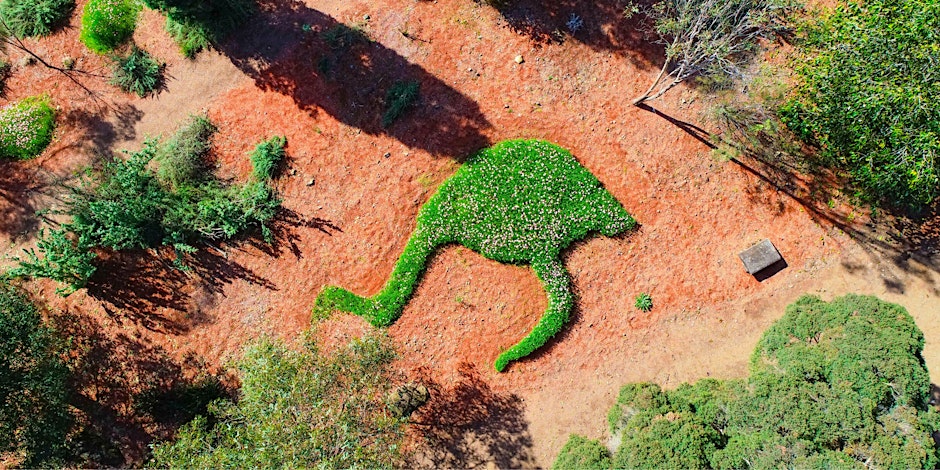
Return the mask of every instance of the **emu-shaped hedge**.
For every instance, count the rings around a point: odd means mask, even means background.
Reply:
[[[521,341],[499,355],[495,363],[496,370],[503,371],[509,362],[526,356],[545,344],[567,322],[573,302],[569,276],[560,259],[560,252],[572,242],[583,239],[592,231],[613,236],[635,227],[637,223],[590,172],[580,165],[569,152],[551,143],[533,140],[510,140],[481,151],[468,160],[419,211],[416,227],[384,288],[374,297],[364,298],[339,287],[327,286],[318,296],[314,310],[323,314],[335,309],[360,314],[376,326],[388,326],[397,319],[414,291],[430,257],[439,246],[453,243],[460,244],[496,261],[515,264],[530,264],[547,291],[549,304],[535,328]]]

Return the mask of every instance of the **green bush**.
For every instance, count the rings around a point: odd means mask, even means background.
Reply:
[[[634,307],[644,312],[648,312],[652,310],[653,306],[653,302],[651,296],[647,293],[643,293],[636,295]]]
[[[801,80],[791,100],[782,107],[781,116],[790,129],[806,141],[817,146],[825,162],[848,172],[869,198],[895,204],[919,207],[930,204],[940,191],[940,78],[937,65],[940,61],[940,2],[912,0],[873,0],[861,2],[850,1],[810,25],[801,48],[804,54],[796,68]]]
[[[491,259],[506,263],[529,263],[547,291],[549,307],[531,333],[517,344],[500,354],[494,365],[500,372],[512,361],[524,357],[540,347],[559,331],[566,322],[574,300],[567,271],[558,256],[563,248],[595,231],[610,236],[632,229],[636,223],[615,198],[601,186],[600,182],[564,149],[544,141],[514,140],[503,142],[475,154],[450,178],[441,185],[437,192],[419,211],[416,228],[382,290],[372,298],[363,298],[341,288],[329,286],[317,297],[314,315],[328,314],[333,308],[363,315],[376,326],[387,326],[396,320],[412,294],[430,256],[437,247],[452,243],[461,244]]]
[[[368,337],[330,354],[321,353],[313,342],[299,353],[278,342],[263,340],[249,347],[237,366],[242,385],[238,402],[218,401],[209,407],[212,425],[207,417],[200,417],[181,428],[175,441],[153,445],[152,468],[401,468],[400,454],[403,437],[402,421],[390,416],[380,398],[390,390],[389,364],[394,355],[387,338]]]
[[[211,138],[219,129],[204,115],[193,115],[188,120],[175,134],[163,144],[155,154],[154,158],[158,166],[157,175],[160,182],[171,190],[200,183],[210,176],[207,159],[211,146]]]
[[[134,46],[127,55],[115,57],[113,65],[111,83],[120,87],[123,91],[134,93],[140,97],[144,97],[155,91],[160,85],[162,81],[162,66],[147,52]]]
[[[562,448],[557,458],[552,466],[552,470],[597,470],[610,469],[612,465],[611,456],[608,449],[596,440],[591,440],[579,435],[570,435],[570,438]]]
[[[84,9],[81,23],[80,39],[91,51],[101,54],[111,52],[129,41],[133,34],[141,7],[135,0],[89,0]]]
[[[18,37],[46,36],[52,33],[55,28],[66,23],[75,6],[75,0],[0,0],[0,15],[12,34]]]
[[[827,302],[807,295],[788,307],[785,315],[765,332],[751,359],[750,377],[745,380],[702,380],[667,392],[653,384],[630,384],[624,387],[609,415],[610,432],[621,441],[612,461],[613,468],[846,468],[850,467],[935,468],[940,458],[931,434],[940,428],[940,414],[927,404],[930,380],[921,355],[925,338],[904,308],[866,296],[849,295]]]
[[[206,118],[194,117],[163,145],[153,140],[147,141],[142,149],[126,160],[115,158],[90,174],[80,186],[72,189],[61,213],[72,219],[40,240],[37,252],[29,251],[11,275],[49,278],[69,284],[66,294],[83,287],[93,272],[96,249],[100,247],[117,250],[171,247],[181,256],[195,251],[200,242],[227,240],[259,230],[264,239],[270,242],[272,235],[268,226],[281,203],[268,180],[253,179],[243,184],[225,184],[208,173],[198,173],[201,162],[193,163],[208,150],[208,141],[215,128]],[[167,166],[190,164],[191,172],[167,172]],[[161,157],[156,172],[150,164],[157,156]]]
[[[286,137],[274,137],[258,144],[250,156],[253,169],[253,177],[260,181],[268,180],[274,177],[277,167],[283,160],[285,156]]]
[[[0,158],[28,159],[35,157],[42,153],[52,140],[55,124],[55,112],[47,96],[34,96],[9,104],[0,110]]]
[[[201,51],[209,48],[212,43],[211,39],[206,31],[188,22],[181,22],[168,17],[165,24],[165,29],[177,44],[181,52],[186,58],[193,59]]]
[[[223,39],[251,16],[254,6],[252,0],[143,0],[149,8],[163,12],[167,17],[166,29],[177,43],[185,56],[191,58],[200,51]]]
[[[393,123],[409,108],[413,106],[419,95],[419,83],[416,81],[399,81],[394,83],[387,93],[385,103],[386,109],[382,118],[382,127],[388,127]]]
[[[13,463],[8,458],[12,455],[22,460],[18,463],[25,468],[52,467],[61,456],[71,422],[67,402],[67,382],[68,370],[59,355],[62,349],[52,330],[44,325],[38,309],[22,294],[8,284],[0,284],[0,454],[4,455],[5,466]]]

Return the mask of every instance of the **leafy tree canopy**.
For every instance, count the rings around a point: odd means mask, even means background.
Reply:
[[[831,164],[848,171],[869,197],[912,206],[924,206],[934,200],[940,189],[940,66],[940,0],[872,0],[847,3],[808,27],[800,64],[797,68],[801,82],[792,98],[782,109],[782,117],[789,127],[805,140],[818,146],[823,157]]]
[[[818,468],[822,467],[933,468],[940,462],[931,433],[940,428],[940,414],[927,406],[930,380],[921,355],[925,338],[903,307],[866,296],[849,295],[827,303],[814,296],[803,297],[787,308],[787,313],[764,334],[751,359],[751,376],[743,380],[704,380],[666,392],[655,384],[637,383],[625,386],[609,415],[611,432],[620,442],[612,456],[613,468]],[[583,455],[603,455],[582,445],[563,448],[559,461]]]
[[[175,441],[154,446],[152,466],[163,468],[358,468],[362,469],[393,468],[398,465],[403,435],[401,421],[391,416],[379,399],[389,388],[388,365],[394,354],[386,337],[370,337],[353,343],[333,354],[322,354],[311,341],[303,351],[296,352],[277,342],[263,340],[248,349],[238,365],[242,386],[238,402],[220,401],[210,407],[210,417],[198,417],[181,429]]]
[[[8,464],[10,455],[24,467],[38,467],[51,465],[60,456],[70,424],[66,392],[67,367],[59,356],[59,345],[51,329],[45,326],[36,306],[14,288],[4,283],[0,285],[0,452]]]

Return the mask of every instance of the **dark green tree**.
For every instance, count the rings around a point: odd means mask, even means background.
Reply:
[[[45,325],[36,306],[14,288],[4,283],[0,285],[0,454],[12,453],[19,464],[25,467],[40,467],[52,465],[60,457],[71,421],[68,410],[66,384],[68,369],[60,357],[59,343],[52,330]]]
[[[927,402],[930,381],[921,354],[925,338],[903,307],[866,296],[850,295],[827,302],[808,295],[787,308],[787,313],[764,334],[751,359],[751,376],[745,380],[703,380],[668,392],[653,384],[643,383],[624,386],[608,418],[612,433],[621,440],[612,460],[613,468],[828,468],[833,467],[934,468],[940,461],[932,433],[940,428],[940,416]]]

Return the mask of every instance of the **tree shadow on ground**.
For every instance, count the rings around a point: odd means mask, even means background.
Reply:
[[[347,25],[296,0],[262,0],[257,13],[241,32],[219,46],[220,50],[262,90],[274,91],[292,98],[298,107],[314,116],[321,111],[370,135],[389,135],[409,146],[424,149],[435,155],[451,156],[458,159],[490,144],[483,132],[492,127],[483,115],[478,104],[391,49],[369,39],[363,31]],[[420,82],[419,99],[392,124],[383,127],[383,115],[387,107],[387,92],[396,82]]]
[[[631,2],[623,0],[512,0],[503,2],[496,7],[508,27],[516,33],[527,37],[537,45],[558,44],[570,39],[580,42],[597,51],[611,52],[627,57],[640,69],[658,68],[664,59],[664,47],[652,41],[647,32],[651,29],[646,25],[643,15],[624,16],[625,10]],[[575,17],[581,21],[578,27]]]
[[[421,371],[422,381],[428,388],[431,394],[431,400],[419,409],[411,418],[412,428],[425,443],[410,458],[409,466],[429,466],[433,468],[472,468],[491,462],[499,468],[527,468],[534,467],[533,441],[524,415],[525,409],[522,399],[515,394],[500,394],[491,389],[470,363],[462,363],[458,368],[459,380],[454,386],[444,387],[433,380],[433,374],[428,370]]]
[[[170,249],[148,250],[134,250],[104,253],[99,257],[98,268],[87,285],[87,291],[90,296],[102,303],[107,313],[113,317],[129,318],[148,330],[175,334],[184,333],[199,324],[207,323],[213,320],[208,314],[218,296],[222,295],[225,287],[237,281],[242,281],[271,290],[278,290],[271,282],[231,259],[223,247],[202,247],[195,253],[184,258],[185,270],[173,262],[176,255]]]
[[[331,221],[317,217],[306,217],[290,209],[281,207],[271,225],[272,239],[270,244],[258,239],[247,241],[250,245],[271,256],[278,258],[287,250],[298,260],[302,258],[302,253],[297,243],[300,239],[296,229],[313,229],[332,237],[336,233],[343,233],[342,229]]]
[[[726,118],[721,127],[727,129],[725,135],[714,133],[671,117],[658,110],[651,110],[723,155],[753,179],[745,191],[750,203],[771,207],[778,216],[787,211],[782,197],[796,202],[820,226],[836,229],[856,240],[872,262],[878,264],[885,259],[904,272],[924,281],[934,295],[940,295],[940,287],[933,278],[940,272],[940,200],[919,213],[911,214],[903,209],[858,207],[846,194],[846,188],[853,187],[847,177],[837,173],[815,158],[815,151],[799,141],[784,128],[768,132],[768,119],[774,122],[772,116],[761,110],[756,111],[744,106],[736,119]],[[881,281],[890,292],[903,293],[906,288],[892,273],[881,273]],[[850,272],[867,271],[870,267],[843,262],[843,266]],[[923,266],[910,264],[912,258]]]
[[[196,414],[204,414],[209,400],[232,395],[230,389],[222,384],[224,377],[216,373],[209,373],[203,360],[191,353],[181,361],[174,360],[163,348],[137,336],[132,337],[124,333],[108,334],[105,327],[95,318],[73,311],[66,311],[51,316],[57,332],[68,341],[70,353],[67,359],[70,371],[69,398],[75,418],[75,428],[67,443],[74,465],[81,467],[125,467],[142,464],[148,456],[150,442],[171,438],[178,427]],[[180,401],[174,391],[194,388],[205,393],[192,393]],[[178,410],[176,414],[161,417],[154,412],[170,406]]]

